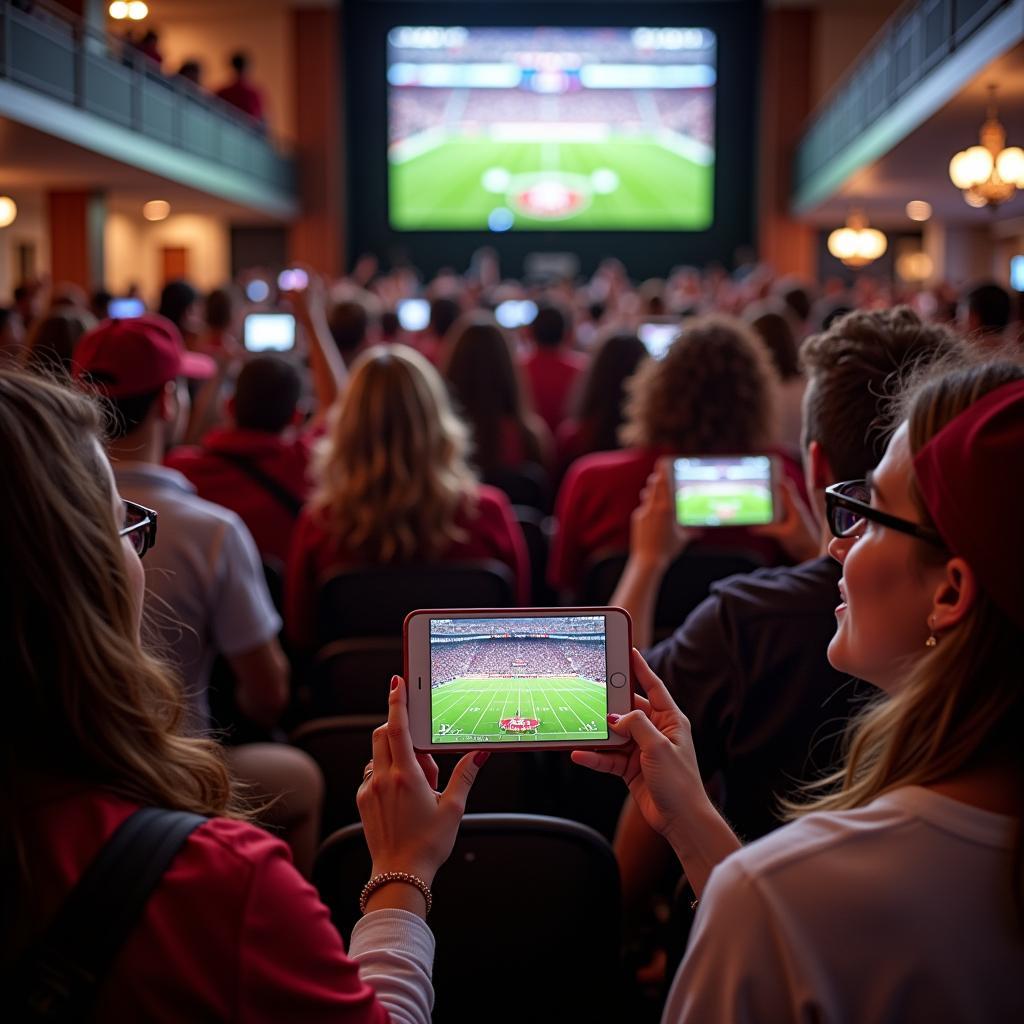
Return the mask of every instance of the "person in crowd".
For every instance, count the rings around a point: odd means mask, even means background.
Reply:
[[[972,341],[985,348],[998,348],[1007,341],[1007,332],[1011,319],[1011,301],[1009,293],[1001,286],[992,281],[975,286],[967,293],[961,308],[961,321],[963,329]]]
[[[775,283],[775,294],[782,303],[786,314],[790,317],[795,335],[798,341],[802,340],[807,331],[813,304],[813,297],[808,287],[794,278],[784,278]]]
[[[663,359],[645,361],[629,382],[625,424],[620,433],[624,451],[586,455],[571,466],[559,489],[555,512],[558,526],[552,549],[548,580],[558,590],[571,593],[581,585],[587,561],[599,552],[628,549],[630,515],[638,503],[643,485],[661,457],[677,454],[737,454],[773,450],[771,445],[774,422],[774,373],[765,347],[744,323],[718,314],[686,321]],[[770,565],[787,560],[786,553],[773,539],[755,535],[749,529],[725,528],[714,530],[715,547],[737,546],[761,556]],[[802,487],[800,468],[782,453],[778,453],[788,474]]]
[[[11,614],[4,616],[6,726],[0,739],[4,798],[0,962],[6,977],[26,976],[42,937],[95,857],[119,827],[140,807],[186,810],[208,817],[184,842],[98,986],[91,1016],[104,1021],[234,1020],[425,1024],[430,1021],[433,938],[424,920],[427,902],[414,883],[381,880],[386,871],[415,876],[428,890],[438,867],[450,854],[469,791],[486,754],[465,755],[439,796],[436,764],[411,749],[404,684],[394,680],[387,724],[373,735],[373,762],[357,796],[376,881],[347,952],[314,890],[292,866],[286,845],[250,824],[244,796],[229,776],[219,746],[184,729],[184,710],[175,676],[143,643],[144,568],[164,540],[164,519],[121,499],[103,449],[103,421],[97,405],[85,396],[35,376],[0,370],[0,456],[12,494],[0,511],[0,599]],[[8,987],[7,1006],[18,1021],[30,1016],[17,985]]]
[[[159,69],[162,65],[163,58],[159,48],[159,36],[157,32],[153,30],[147,30],[135,45],[137,50],[152,62]]]
[[[782,444],[797,449],[800,444],[802,400],[806,384],[799,367],[797,342],[790,320],[782,313],[770,307],[759,306],[747,311],[747,321],[767,347],[778,376],[777,427],[776,438]]]
[[[43,312],[44,294],[43,282],[32,279],[23,282],[14,288],[13,295],[13,309],[18,315],[21,325],[24,330],[28,331]]]
[[[88,305],[89,311],[97,323],[109,317],[109,306],[114,296],[105,288],[96,289],[90,296]]]
[[[180,80],[187,81],[198,87],[202,87],[202,65],[197,59],[188,59],[181,64],[176,77]]]
[[[288,562],[285,592],[287,635],[299,650],[309,650],[314,643],[314,612],[318,586],[332,571],[354,565],[484,559],[500,560],[511,569],[520,603],[529,604],[529,564],[522,534],[503,493],[478,483],[468,465],[469,431],[453,412],[439,375],[423,357],[406,346],[380,346],[367,350],[357,362],[321,456],[315,467],[316,488],[294,531]]]
[[[431,299],[429,305],[429,320],[428,327],[417,340],[417,349],[435,365],[439,365],[446,338],[461,314],[461,308],[457,300],[449,296],[441,295]]]
[[[346,366],[350,367],[362,350],[370,344],[371,320],[366,304],[354,299],[337,302],[328,314],[330,332]]]
[[[620,447],[618,433],[623,421],[623,407],[626,395],[626,383],[647,356],[647,349],[633,332],[613,331],[598,343],[587,369],[578,382],[569,417],[559,427],[555,440],[559,475],[563,474],[574,460],[592,452],[615,450]]]
[[[548,300],[540,304],[530,328],[534,349],[523,361],[523,370],[536,411],[545,422],[553,436],[566,418],[568,402],[578,380],[586,370],[587,360],[582,354],[572,350],[573,335],[571,312],[558,302]]]
[[[237,335],[238,321],[237,296],[231,287],[216,288],[207,294],[203,303],[203,329],[197,340],[196,350],[217,358],[223,355],[238,357],[244,355],[244,349]]]
[[[20,316],[14,307],[0,307],[0,365],[10,365],[16,363],[20,360],[24,341],[24,332]]]
[[[309,435],[298,431],[302,418],[298,405],[301,388],[300,374],[293,364],[278,356],[262,355],[252,358],[240,371],[233,394],[227,401],[228,426],[206,433],[200,445],[174,448],[163,464],[183,474],[194,486],[200,497],[237,513],[251,533],[263,561],[284,567],[295,522],[310,490],[309,465],[311,452]]]
[[[262,91],[253,84],[249,77],[249,56],[245,53],[240,51],[232,54],[229,63],[233,73],[233,78],[229,83],[217,91],[216,96],[243,112],[262,125],[265,121],[265,104]]]
[[[72,308],[59,308],[36,322],[28,337],[22,356],[24,364],[29,369],[66,375],[70,373],[75,348],[83,335],[95,326],[95,321],[91,314]]]
[[[441,368],[457,408],[471,427],[473,461],[485,479],[490,475],[531,462],[549,470],[553,457],[553,440],[546,426],[529,405],[508,336],[489,315],[475,312],[457,321],[446,338]]]
[[[200,296],[194,287],[186,280],[178,279],[167,283],[162,290],[157,313],[162,317],[172,322],[180,333],[187,347],[193,348],[202,330],[202,321],[200,309]]]
[[[82,339],[75,354],[76,375],[106,400],[112,412],[107,448],[119,492],[127,499],[160,512],[161,548],[148,564],[147,607],[154,631],[181,675],[184,698],[189,702],[191,728],[200,733],[209,728],[208,684],[215,655],[223,655],[235,679],[237,704],[247,719],[264,728],[273,727],[289,700],[289,667],[277,638],[282,624],[270,598],[258,552],[249,531],[235,513],[199,498],[185,476],[161,464],[168,450],[180,437],[189,412],[187,378],[212,378],[217,367],[208,356],[187,352],[173,323],[149,313],[134,319],[107,321]],[[276,800],[265,813],[267,823],[282,829],[302,872],[309,873],[318,840],[322,780],[314,762],[301,752],[280,744],[260,743],[235,746],[226,753],[237,776],[251,782],[263,799]]]
[[[1018,362],[992,361],[933,373],[910,389],[884,457],[869,479],[839,483],[826,492],[831,554],[842,566],[829,660],[838,671],[870,682],[879,691],[849,726],[844,767],[810,786],[788,809],[797,820],[744,848],[707,797],[687,721],[660,680],[637,653],[633,669],[647,696],[634,711],[611,722],[611,730],[634,741],[626,753],[573,752],[574,762],[622,776],[647,822],[672,845],[700,902],[690,944],[665,1006],[665,1022],[830,1020],[879,1024],[909,1020],[1006,1021],[1024,1018],[1024,987],[1020,983],[1024,913],[1024,744],[1024,696],[1018,671],[1024,652],[1024,538],[1006,527],[1006,507],[1024,501],[1024,367]]]
[[[827,662],[826,651],[835,630],[834,607],[841,568],[826,552],[832,535],[827,525],[825,489],[841,480],[865,478],[885,451],[879,424],[902,376],[915,367],[956,357],[962,346],[946,327],[923,323],[908,307],[893,310],[854,313],[804,342],[799,355],[808,379],[802,449],[806,489],[813,502],[808,511],[791,485],[783,491],[786,512],[770,529],[798,565],[761,570],[714,584],[710,595],[669,638],[647,652],[647,660],[680,706],[686,708],[703,777],[725,792],[721,810],[741,837],[754,840],[782,824],[779,798],[795,799],[798,782],[835,766],[840,752],[834,741],[863,694]],[[643,648],[651,641],[655,597],[668,566],[687,540],[674,523],[671,494],[665,474],[657,472],[649,480],[639,509],[634,513],[629,561],[611,602],[631,612],[636,646]],[[615,842],[627,904],[632,910],[644,902],[669,865],[672,851],[647,825],[634,802],[627,800]]]

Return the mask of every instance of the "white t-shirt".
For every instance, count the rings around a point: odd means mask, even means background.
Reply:
[[[146,620],[164,649],[156,651],[177,663],[198,729],[209,726],[208,682],[215,654],[233,655],[245,653],[272,640],[282,625],[271,599],[256,546],[246,526],[235,513],[198,497],[192,484],[179,472],[155,464],[116,462],[112,464],[120,495],[158,511],[156,544],[143,560],[146,577]]]
[[[857,1024],[968,1022],[995,1024],[1024,1021],[1024,938],[1016,921],[1011,876],[1015,820],[978,809],[919,787],[904,787],[854,811],[811,814],[736,852],[715,869],[703,896],[686,957],[672,986],[663,1022],[811,1022]]]

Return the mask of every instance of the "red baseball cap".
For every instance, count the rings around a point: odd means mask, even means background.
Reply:
[[[216,371],[216,364],[209,356],[186,351],[180,332],[170,320],[155,314],[144,314],[138,317],[106,320],[82,337],[74,352],[73,371],[76,378],[85,378],[111,399],[139,396],[158,391],[168,382],[177,378],[204,379],[212,377]]]
[[[1024,532],[1020,528],[1020,511],[1024,504],[1024,379],[995,388],[953,419],[922,447],[913,460],[921,496],[944,542],[953,553],[964,558],[976,574],[979,585],[1014,623],[1024,629]]]

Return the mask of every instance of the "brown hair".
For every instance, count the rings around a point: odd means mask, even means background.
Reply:
[[[775,376],[765,347],[751,329],[733,317],[710,315],[683,322],[681,332],[662,359],[644,361],[627,385],[626,422],[619,432],[624,446],[668,446],[678,453],[725,453],[752,451],[771,442]]]
[[[809,378],[804,403],[803,449],[813,440],[820,442],[836,480],[860,479],[882,459],[886,436],[880,419],[904,380],[918,366],[955,355],[963,347],[953,333],[944,326],[924,323],[913,310],[906,306],[880,311],[854,311],[835,321],[829,329],[806,339],[800,349],[800,361]]]
[[[0,796],[5,820],[15,822],[0,854],[5,880],[4,945],[19,943],[19,929],[12,916],[29,914],[32,900],[30,866],[25,864],[18,823],[26,780],[50,777],[88,782],[142,804],[184,809],[210,815],[239,814],[223,759],[215,743],[181,735],[184,707],[176,677],[142,649],[136,627],[135,607],[122,544],[115,530],[114,498],[100,445],[102,422],[98,405],[83,395],[31,374],[0,371],[0,457],[10,497],[0,504],[0,607],[0,645],[5,657]]]
[[[436,557],[447,545],[464,537],[454,521],[461,507],[476,497],[477,482],[467,464],[468,430],[453,412],[438,372],[416,351],[401,345],[371,347],[358,359],[326,445],[319,454],[316,466],[319,483],[311,504],[338,540],[367,560],[387,562]]]
[[[96,324],[90,313],[71,308],[54,311],[32,326],[22,356],[25,368],[65,378],[70,374],[74,350],[82,336]]]
[[[623,331],[617,331],[607,335],[597,348],[582,378],[574,405],[574,417],[586,430],[587,451],[611,450],[618,447],[618,432],[623,420],[623,408],[627,383],[639,366],[648,356],[646,347],[635,334]]]
[[[807,804],[785,804],[792,815],[818,810],[841,810],[863,806],[884,792],[906,785],[927,785],[952,776],[989,755],[1000,754],[1011,758],[1020,783],[1024,783],[1024,692],[1020,680],[1020,666],[1024,660],[1024,635],[982,591],[964,620],[941,637],[937,646],[917,660],[897,694],[879,697],[849,724],[844,769],[806,788],[813,797]],[[901,403],[909,426],[909,445],[914,455],[954,417],[1000,386],[1024,378],[1024,365],[1000,360],[920,376]],[[1019,835],[1014,860],[1014,893],[1024,926],[1024,850]],[[918,554],[922,564],[943,563],[949,556],[918,542]],[[935,528],[912,478],[911,491],[922,524]]]

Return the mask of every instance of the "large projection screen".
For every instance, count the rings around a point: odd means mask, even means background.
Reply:
[[[389,223],[397,231],[562,230],[603,231],[703,231],[712,226],[714,209],[716,37],[704,28],[501,28],[397,26],[387,39]]]

